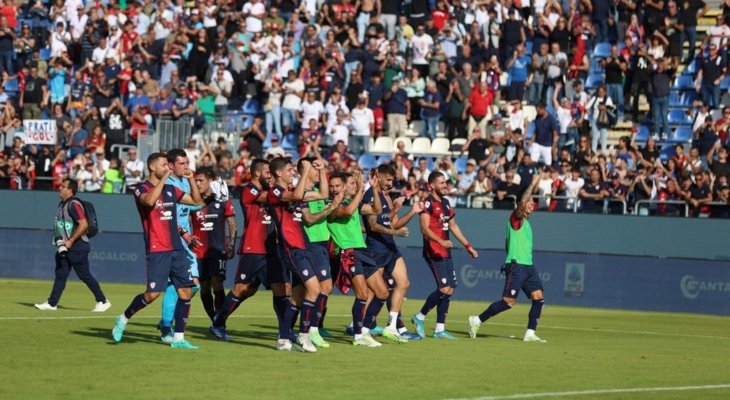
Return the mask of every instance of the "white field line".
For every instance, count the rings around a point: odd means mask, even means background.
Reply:
[[[540,329],[544,330],[549,329],[573,331],[586,332],[593,332],[623,334],[632,334],[663,337],[678,337],[708,339],[730,340],[730,336],[719,336],[671,333],[667,332],[639,331],[596,328],[575,327],[540,325]],[[110,319],[112,314],[104,315],[80,316],[36,316],[0,317],[0,321],[52,320],[83,320]],[[268,315],[233,315],[228,318],[275,319],[274,314]],[[495,323],[490,322],[485,325],[485,327],[492,325],[518,327],[525,327],[521,324]],[[159,316],[135,316],[134,319],[159,319]],[[350,314],[336,315],[332,315],[328,314],[328,317],[339,318],[351,318]],[[188,318],[208,318],[208,315],[192,315]]]
[[[670,392],[697,391],[721,389],[730,389],[730,384],[718,384],[714,385],[681,386],[671,387],[658,387],[602,389],[575,391],[555,392],[533,393],[518,394],[498,396],[491,396],[455,399],[450,400],[500,400],[523,399],[555,397],[562,397],[587,396],[607,394],[637,393],[656,392]]]

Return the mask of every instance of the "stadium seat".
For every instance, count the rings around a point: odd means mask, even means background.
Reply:
[[[669,108],[681,108],[685,109],[691,106],[693,102],[697,99],[697,95],[696,91],[692,90],[685,90],[681,91],[671,91],[669,99]]]
[[[403,142],[404,144],[405,150],[406,152],[410,152],[412,147],[412,142],[410,138],[406,137],[400,137],[393,140],[392,151],[396,151],[397,150],[397,146],[399,142]]]
[[[9,79],[5,82],[4,89],[7,92],[18,92],[19,90],[19,83],[17,79]]]
[[[50,58],[51,53],[51,49],[46,47],[45,48],[41,48],[39,54],[40,52],[40,59],[44,61],[48,61]]]
[[[721,87],[721,91],[728,91],[729,88],[730,90],[730,76],[726,76],[721,82],[720,87]]]
[[[674,145],[664,145],[660,150],[660,160],[663,162],[667,162],[675,153],[675,149]]]
[[[722,119],[722,109],[715,109],[711,111],[710,110],[710,115],[713,119],[713,121],[718,121],[721,117]]]
[[[429,138],[419,137],[414,140],[412,145],[411,152],[416,155],[423,155],[430,154],[431,150],[431,142]]]
[[[297,149],[298,145],[298,135],[293,133],[291,133],[283,136],[283,141],[282,139],[281,145],[284,150],[289,151]]]
[[[450,141],[446,138],[435,138],[431,144],[430,154],[437,155],[450,155]]]
[[[393,146],[393,141],[390,137],[386,136],[381,136],[375,140],[375,144],[370,148],[370,153],[377,154],[387,154],[391,153]]]
[[[463,146],[467,141],[467,139],[463,138],[456,138],[451,141],[450,149],[452,150],[452,155],[454,156],[458,156],[462,154],[463,153],[461,149]]]
[[[695,76],[698,71],[699,64],[699,60],[695,59],[684,69],[683,74],[694,76]]]
[[[599,86],[604,84],[604,76],[601,74],[592,74],[587,77],[585,85],[586,90],[594,90],[598,88]]]
[[[644,142],[651,136],[651,132],[650,128],[646,125],[638,125],[637,130],[637,134],[635,138],[635,141],[640,142]]]
[[[455,165],[457,172],[457,173],[461,174],[465,172],[466,170],[468,160],[467,157],[460,157],[455,160]]]
[[[668,121],[670,125],[692,125],[692,117],[688,115],[684,109],[674,109],[669,111],[668,116]]]
[[[531,55],[533,52],[533,43],[531,40],[527,40],[525,44],[525,51],[526,55]]]
[[[597,43],[594,48],[593,53],[593,58],[606,58],[610,56],[611,52],[611,44],[606,42],[602,42],[604,43]]]
[[[378,165],[389,163],[392,161],[392,155],[390,154],[385,154],[379,157],[378,158]]]
[[[261,113],[261,110],[260,105],[258,100],[254,98],[245,101],[242,109],[243,113],[247,114],[256,115]]]
[[[371,154],[366,153],[361,155],[358,161],[359,166],[364,170],[369,170],[377,167],[378,166],[378,162],[375,156]]]
[[[590,61],[590,73],[593,74],[601,74],[605,72],[603,67],[601,63],[602,59],[600,58],[592,58]]]
[[[689,126],[680,126],[675,129],[666,142],[675,143],[687,143],[691,141],[692,137],[692,128]]]
[[[530,122],[528,125],[527,132],[525,139],[531,139],[535,132],[536,126],[534,122]]]
[[[672,90],[693,90],[695,87],[694,79],[690,76],[686,75],[679,75],[675,80],[673,87],[672,85]]]

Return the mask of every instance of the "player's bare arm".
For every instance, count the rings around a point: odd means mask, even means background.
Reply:
[[[449,240],[443,240],[430,229],[429,224],[429,215],[426,213],[421,213],[420,218],[420,222],[421,232],[427,239],[437,243],[443,247],[448,249],[453,247],[453,243]]]
[[[470,244],[462,232],[455,219],[452,218],[449,222],[449,228],[451,232],[454,236],[465,248],[471,257],[477,258],[478,254],[474,248]]]
[[[391,215],[391,227],[394,229],[400,229],[406,226],[411,220],[415,216],[421,213],[424,206],[423,202],[416,202],[411,208],[408,213],[402,216],[397,216],[399,214]],[[406,199],[403,196],[402,199]]]
[[[326,218],[336,210],[337,210],[344,199],[344,192],[334,197],[331,203],[321,211],[317,213],[312,214],[308,207],[302,210],[302,217],[304,222],[306,226],[311,226],[318,223]]]
[[[191,193],[187,193],[181,198],[180,203],[187,205],[194,206],[200,206],[205,205],[197,185],[194,180],[194,173],[188,169],[182,176],[190,181]]]

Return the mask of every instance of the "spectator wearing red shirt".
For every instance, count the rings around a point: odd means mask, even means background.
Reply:
[[[472,90],[472,91],[466,102],[462,116],[464,120],[468,115],[468,124],[467,131],[472,132],[475,126],[479,126],[482,132],[487,132],[487,122],[491,119],[492,113],[491,109],[494,99],[493,93],[488,88],[487,81],[481,81],[478,85],[478,90]]]
[[[449,16],[448,10],[444,1],[445,0],[439,0],[436,6],[437,8],[432,11],[431,16],[434,26],[439,32],[442,31]]]

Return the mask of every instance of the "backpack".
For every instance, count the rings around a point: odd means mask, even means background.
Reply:
[[[98,221],[96,212],[94,207],[92,203],[78,198],[73,198],[78,201],[82,204],[84,211],[88,224],[87,230],[85,234],[89,239],[97,235],[99,230],[98,225]]]

